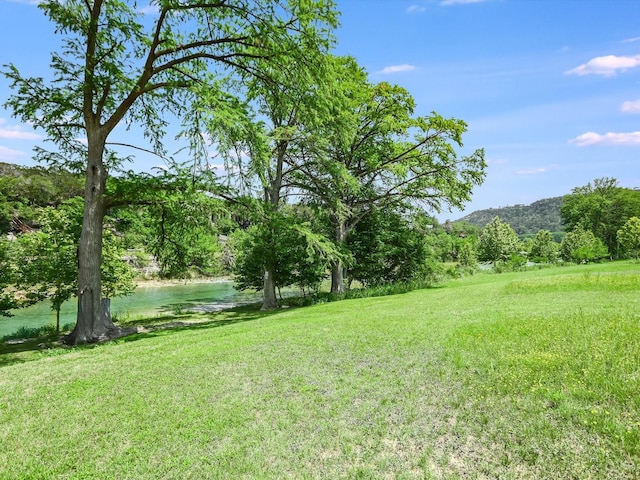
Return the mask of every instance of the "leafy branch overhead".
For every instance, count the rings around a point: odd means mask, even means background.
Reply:
[[[337,24],[331,0],[317,0],[305,2],[226,0],[214,2],[195,2],[163,1],[154,3],[158,13],[145,16],[134,3],[98,0],[91,3],[73,0],[68,2],[47,1],[38,4],[64,37],[62,51],[53,53],[51,63],[52,81],[48,82],[42,77],[23,77],[13,64],[5,66],[4,74],[11,80],[14,94],[6,103],[20,119],[44,130],[48,139],[56,144],[58,151],[37,151],[42,159],[69,166],[68,154],[76,160],[71,165],[82,172],[87,149],[84,138],[99,131],[103,141],[123,120],[128,128],[134,124],[145,125],[144,134],[157,154],[167,155],[162,141],[171,117],[182,118],[189,110],[199,86],[216,87],[218,80],[236,75],[267,78],[267,72],[262,71],[254,60],[262,58],[276,64],[283,55],[298,55],[303,44],[326,48],[331,40],[328,30]]]

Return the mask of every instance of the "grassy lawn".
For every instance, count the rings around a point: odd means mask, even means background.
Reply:
[[[640,264],[619,263],[548,269],[519,273],[475,275],[435,288],[396,296],[344,301],[266,314],[246,309],[209,315],[207,323],[145,333],[94,347],[4,353],[0,355],[0,479],[153,479],[356,478],[367,479],[512,478],[595,479],[640,478]]]

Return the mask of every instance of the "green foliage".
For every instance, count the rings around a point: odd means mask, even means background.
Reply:
[[[412,228],[408,220],[404,218],[398,213],[387,210],[372,210],[353,229],[345,245],[351,255],[352,259],[347,270],[348,282],[357,281],[367,287],[397,283],[404,283],[423,280],[429,272],[427,261],[429,251],[427,247],[424,235]]]
[[[465,222],[457,222],[453,223],[447,220],[443,225],[438,225],[436,221],[430,228],[423,230],[428,245],[432,252],[433,256],[442,262],[460,262],[465,263],[470,262],[469,266],[477,263],[477,243],[481,228]]]
[[[617,233],[617,239],[624,250],[632,252],[635,259],[638,260],[638,252],[640,249],[640,218],[635,216],[629,219]]]
[[[462,137],[467,127],[464,121],[452,118],[447,119],[435,113],[422,117],[414,116],[414,100],[404,88],[386,83],[370,84],[359,67],[347,59],[336,59],[335,83],[331,88],[338,90],[337,97],[344,104],[338,118],[330,116],[322,126],[322,143],[315,145],[316,155],[296,164],[295,184],[328,208],[333,216],[347,222],[350,229],[371,208],[394,208],[410,200],[421,203],[438,211],[445,205],[460,207],[469,199],[472,189],[484,180],[484,153],[480,149],[468,156],[459,156],[455,148],[462,146]]]
[[[63,204],[58,208],[48,207],[40,211],[39,220],[41,227],[39,231],[23,234],[18,237],[23,261],[18,279],[18,284],[20,288],[28,292],[27,295],[35,300],[49,299],[53,310],[58,312],[65,301],[74,296],[77,290],[77,250],[82,214],[82,199],[73,199]]]
[[[525,268],[527,261],[527,257],[525,256],[513,253],[509,258],[501,260],[494,264],[493,269],[494,273],[500,273],[520,271]]]
[[[291,213],[274,212],[263,221],[244,230],[239,230],[233,234],[232,243],[234,254],[234,280],[237,288],[262,290],[266,266],[268,262],[275,266],[275,284],[277,288],[296,286],[304,292],[316,292],[327,275],[329,261],[341,256],[336,247],[322,235],[314,231],[308,223],[300,223],[300,219]]]
[[[150,237],[148,247],[160,264],[162,276],[172,278],[184,278],[189,276],[192,269],[196,270],[199,275],[216,275],[222,273],[220,259],[222,252],[214,219],[216,213],[223,208],[221,202],[197,191],[187,192],[167,192],[158,198],[157,203],[149,208],[150,218]]]
[[[547,230],[540,230],[536,235],[531,246],[530,253],[530,259],[535,262],[540,263],[553,263],[557,261],[559,256],[559,244],[555,241],[551,232]]]
[[[618,187],[618,181],[613,178],[603,177],[582,187],[577,187],[573,189],[571,194],[564,197],[561,213],[565,228],[568,232],[580,225],[586,230],[591,232],[602,241],[612,256],[619,257],[621,253],[618,247],[617,233],[628,219],[639,214],[640,210],[640,191]]]
[[[152,216],[153,209],[145,206],[140,206],[132,205],[127,208],[115,208],[110,211],[109,220],[120,236],[122,246],[126,249],[138,249],[143,247],[151,242],[155,233],[152,227]]]
[[[468,239],[460,244],[458,255],[458,261],[460,266],[468,268],[473,268],[477,266],[478,262],[477,251],[477,247],[476,242],[472,239]]]
[[[513,255],[517,255],[522,248],[516,232],[511,228],[509,224],[502,222],[499,217],[495,217],[483,230],[480,236],[478,246],[478,256],[479,260],[493,262],[495,264],[500,261],[506,261],[511,259]]]
[[[134,279],[136,275],[135,270],[123,259],[125,252],[119,238],[112,231],[108,230],[103,233],[103,244],[101,269],[102,275],[102,297],[109,299],[132,294],[135,289]]]
[[[566,261],[571,261],[579,263],[584,263],[592,261],[596,261],[607,257],[610,254],[601,239],[596,237],[591,230],[586,230],[579,224],[571,231],[567,233],[562,242],[560,248],[561,257]]]
[[[13,286],[15,282],[16,268],[16,264],[15,260],[19,257],[16,253],[15,245],[11,242],[3,238],[0,238],[0,317],[10,315],[10,310],[18,307],[20,303],[16,297]]]
[[[31,228],[38,226],[38,207],[56,206],[73,197],[82,195],[82,187],[80,178],[64,170],[58,169],[47,169],[39,167],[24,167],[0,162],[0,234],[12,231],[16,233]]]

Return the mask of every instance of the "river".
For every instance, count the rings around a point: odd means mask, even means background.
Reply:
[[[132,295],[112,299],[111,304],[112,315],[122,318],[145,316],[153,316],[176,313],[181,310],[191,310],[216,311],[239,304],[260,301],[260,293],[240,292],[234,289],[232,282],[226,281],[217,282],[176,284],[161,286],[139,286]],[[0,317],[0,337],[16,332],[21,327],[34,328],[55,322],[55,312],[51,310],[49,301],[45,301],[29,307],[12,311],[13,317]],[[60,326],[71,323],[75,323],[77,303],[75,298],[64,303],[61,312]]]

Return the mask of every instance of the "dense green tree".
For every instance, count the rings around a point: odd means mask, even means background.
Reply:
[[[446,222],[442,225],[436,225],[425,232],[428,244],[436,257],[441,262],[460,262],[461,250],[465,250],[464,255],[473,253],[477,257],[477,243],[481,228],[464,222]],[[467,260],[472,260],[468,256]],[[476,257],[475,263],[477,263]]]
[[[601,239],[595,236],[593,232],[582,227],[579,223],[574,229],[567,233],[562,242],[560,248],[560,253],[564,261],[572,261],[580,263],[599,260],[608,256],[609,252]]]
[[[459,207],[470,198],[472,188],[483,182],[485,165],[483,150],[477,150],[469,156],[459,156],[455,148],[462,146],[462,136],[466,130],[465,121],[454,119],[446,119],[435,113],[421,117],[414,116],[415,101],[404,88],[386,83],[372,84],[367,80],[367,75],[351,58],[336,58],[327,83],[335,100],[334,110],[320,128],[317,142],[302,152],[293,168],[292,185],[310,196],[328,211],[332,226],[334,242],[339,246],[346,242],[350,233],[363,217],[373,209],[394,209],[407,202],[419,203],[438,211],[445,205]],[[332,293],[344,292],[344,265],[337,261],[332,267]]]
[[[619,255],[617,232],[630,217],[640,215],[640,191],[633,190],[619,187],[617,179],[604,177],[582,187],[577,187],[573,189],[571,194],[564,197],[561,212],[563,223],[567,231],[572,230],[579,225],[591,232],[602,241],[612,255],[616,257]]]
[[[494,265],[501,261],[506,261],[510,259],[512,255],[517,255],[521,249],[520,242],[517,235],[508,223],[502,222],[499,217],[495,217],[483,230],[480,236],[478,246],[478,257],[480,261],[491,261]]]
[[[427,263],[429,250],[424,235],[412,227],[409,221],[399,213],[387,210],[372,210],[354,227],[345,244],[351,256],[351,260],[347,268],[347,277],[350,283],[355,280],[366,286],[371,286],[424,279],[429,272]]]
[[[147,247],[159,262],[162,276],[170,278],[184,278],[190,276],[190,272],[195,269],[198,275],[218,275],[222,273],[219,260],[222,254],[222,248],[219,241],[219,234],[214,218],[217,211],[224,209],[222,202],[198,191],[189,192],[167,192],[158,198],[157,202],[148,208],[150,237]]]
[[[112,322],[101,297],[101,266],[103,220],[112,200],[104,193],[109,172],[120,166],[123,160],[109,145],[125,143],[112,139],[114,131],[120,123],[144,125],[144,132],[154,153],[165,155],[162,139],[171,116],[186,118],[185,112],[193,112],[193,104],[206,95],[221,115],[235,106],[224,101],[225,95],[216,95],[221,79],[237,73],[249,76],[264,75],[251,64],[254,58],[270,58],[275,62],[284,55],[291,55],[306,43],[306,38],[324,34],[336,17],[331,0],[286,1],[270,0],[231,0],[215,2],[198,1],[186,2],[160,1],[153,3],[158,13],[145,19],[136,2],[87,1],[71,0],[64,2],[49,0],[38,4],[56,27],[56,31],[65,35],[63,48],[51,56],[52,82],[22,76],[13,64],[4,71],[15,91],[6,104],[22,120],[44,130],[47,138],[56,145],[54,152],[39,151],[39,158],[70,167],[85,174],[85,207],[79,248],[78,311],[76,327],[66,341],[73,344],[118,336],[121,332]]]
[[[63,303],[74,296],[77,291],[77,248],[80,231],[82,210],[81,199],[74,204],[62,205],[58,208],[41,209],[39,221],[41,229],[37,231],[20,235],[18,239],[22,261],[18,283],[20,289],[27,292],[28,297],[38,301],[46,299],[50,300],[52,310],[56,311],[56,329],[58,333],[60,325],[59,314]]]
[[[15,270],[16,266],[15,261],[16,255],[13,243],[3,238],[0,238],[0,317],[10,315],[10,310],[19,307],[19,300],[16,298],[14,285],[15,283]]]
[[[478,261],[477,249],[477,245],[475,239],[467,239],[461,243],[458,250],[457,260],[462,267],[474,268],[477,267]]]
[[[618,241],[624,250],[632,252],[633,256],[636,261],[638,260],[638,252],[640,249],[640,218],[634,216],[629,219],[617,233],[617,237]]]
[[[559,244],[555,242],[551,232],[547,230],[540,230],[536,235],[531,246],[530,257],[534,262],[553,263],[558,259],[559,253]]]
[[[269,222],[254,225],[245,230],[239,230],[233,234],[234,254],[234,278],[237,288],[260,290],[264,288],[265,263],[270,262],[274,267],[273,272],[276,289],[291,286],[298,286],[304,292],[317,290],[321,282],[327,276],[328,266],[333,256],[338,254],[333,245],[322,235],[313,231],[308,223],[302,223],[294,212],[271,212]]]

